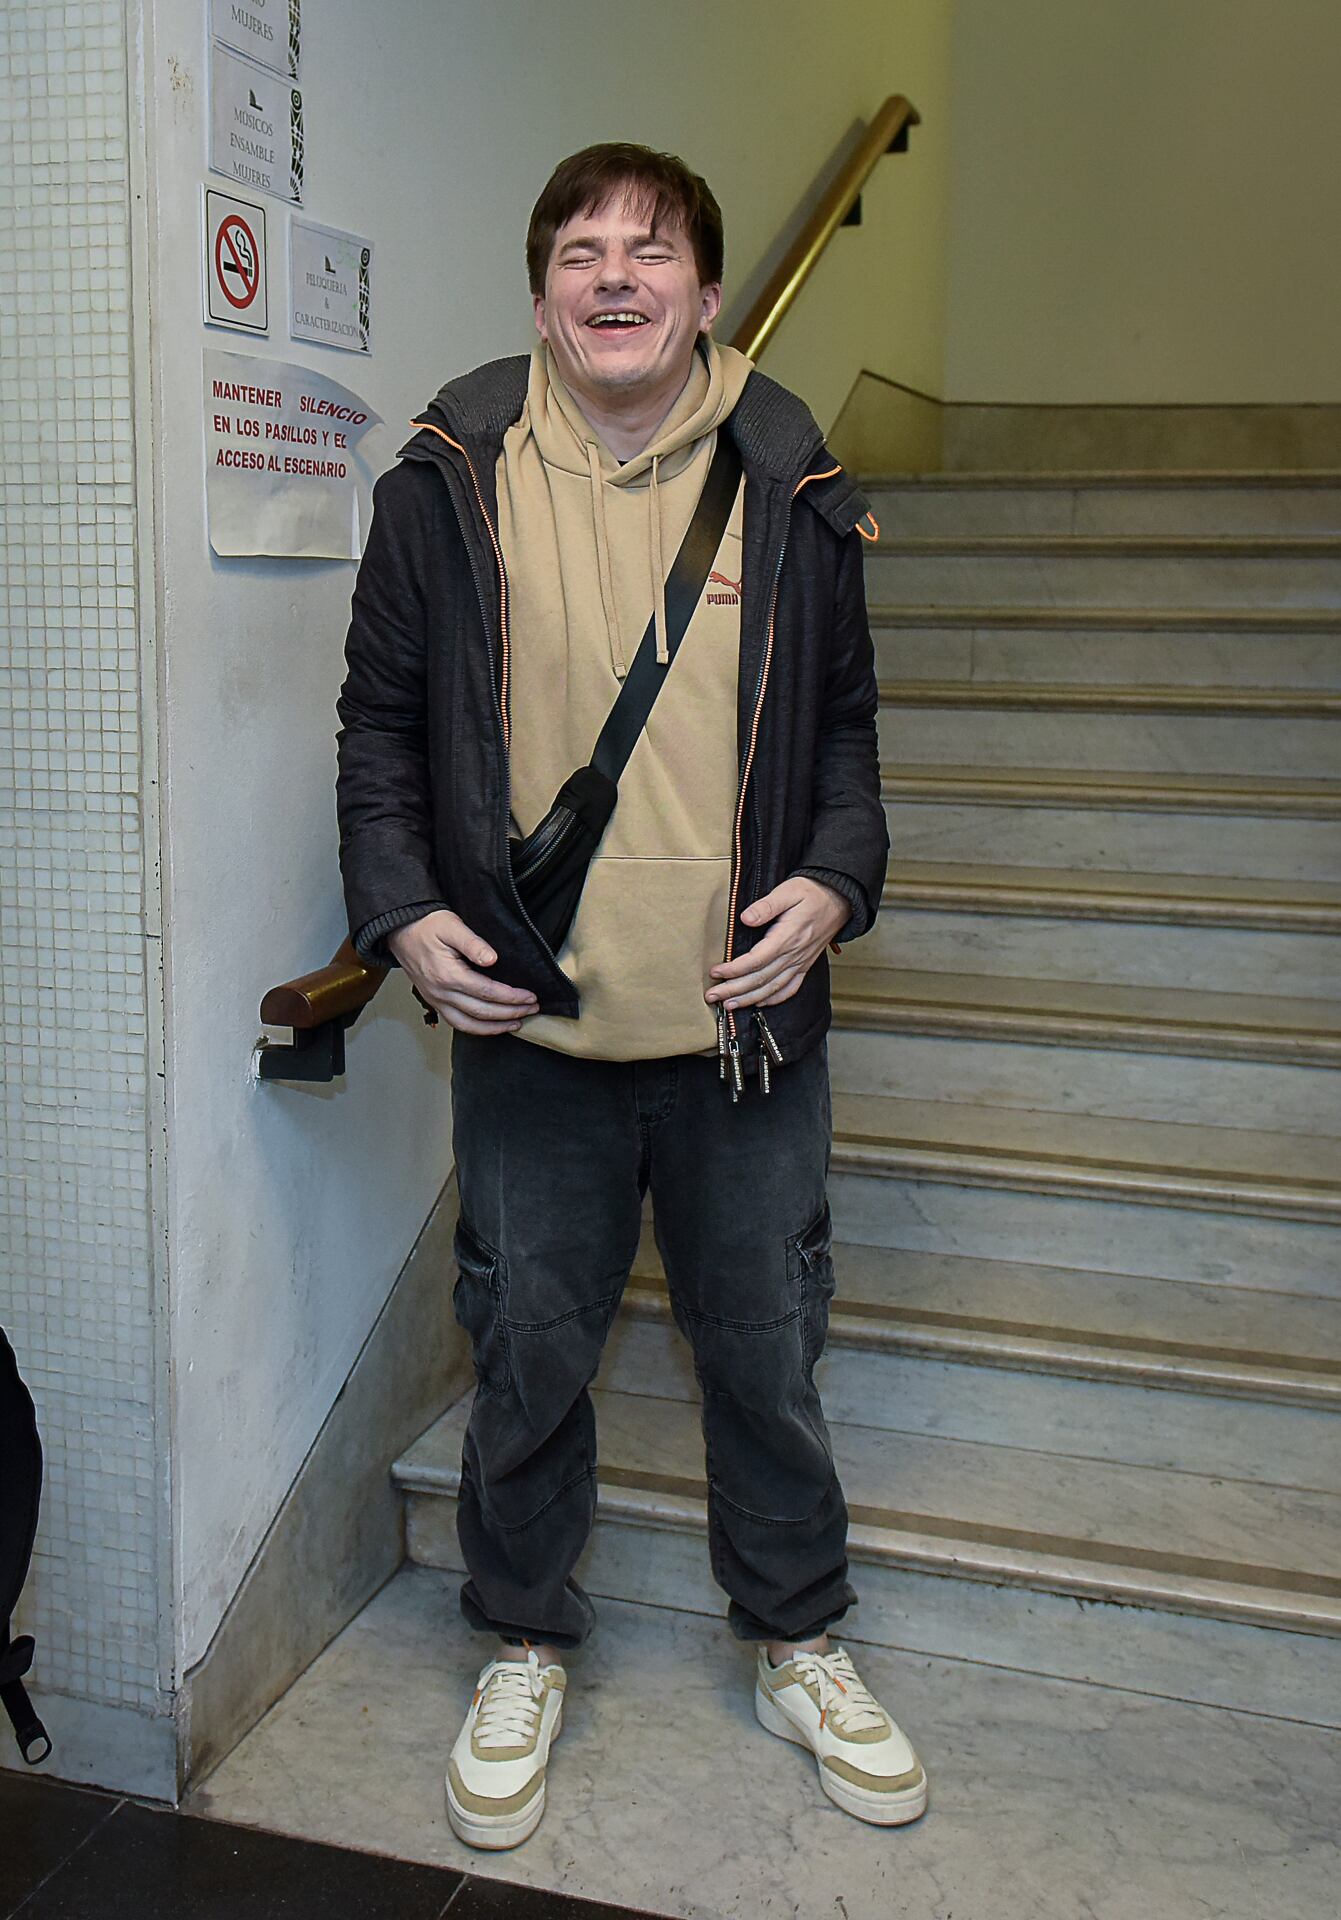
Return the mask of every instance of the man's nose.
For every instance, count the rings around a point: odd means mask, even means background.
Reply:
[[[604,291],[627,290],[633,286],[635,278],[630,257],[623,248],[607,250],[602,260],[598,280],[598,287]]]

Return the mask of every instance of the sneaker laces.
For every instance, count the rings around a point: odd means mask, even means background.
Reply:
[[[792,1663],[803,1677],[813,1682],[818,1691],[822,1727],[832,1720],[839,1732],[854,1733],[888,1726],[888,1717],[857,1672],[847,1651],[839,1646],[827,1654],[799,1651],[791,1656]]]
[[[538,1655],[531,1649],[525,1662],[502,1660],[493,1662],[483,1670],[477,1691],[478,1712],[474,1730],[476,1740],[481,1747],[527,1744],[535,1735],[537,1718],[546,1689],[541,1682]]]

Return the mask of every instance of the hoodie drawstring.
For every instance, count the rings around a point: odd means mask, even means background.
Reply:
[[[601,597],[607,627],[612,667],[617,677],[622,680],[627,673],[612,576],[608,536],[604,506],[604,484],[597,445],[594,441],[587,441],[586,448],[592,496],[592,509]]]
[[[659,470],[660,456],[654,454],[651,461],[649,495],[650,565],[654,591],[654,610],[656,659],[659,664],[667,664],[669,660],[660,501],[659,496]]]

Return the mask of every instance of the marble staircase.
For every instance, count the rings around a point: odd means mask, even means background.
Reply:
[[[838,1286],[820,1384],[851,1508],[857,1608],[851,1636],[1314,1719],[1341,1694],[1341,584],[1341,473],[943,476],[869,482],[882,537],[867,555],[892,858],[878,927],[834,964],[832,1204]],[[692,1368],[672,1323],[649,1230],[596,1384],[602,1451],[600,1521],[582,1575],[593,1593],[720,1613],[706,1564],[702,1449]],[[413,1559],[457,1567],[452,1505],[466,1403],[457,1403],[397,1463]]]

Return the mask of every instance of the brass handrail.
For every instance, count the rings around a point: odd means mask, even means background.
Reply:
[[[905,150],[910,128],[920,123],[920,115],[906,97],[899,95],[887,97],[860,141],[826,191],[733,336],[731,344],[753,361],[757,361],[833,236],[850,211],[879,159],[888,152]]]

